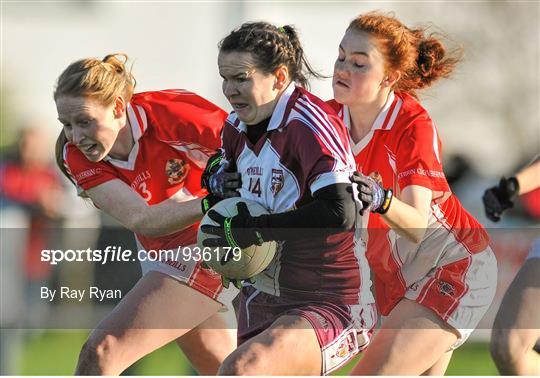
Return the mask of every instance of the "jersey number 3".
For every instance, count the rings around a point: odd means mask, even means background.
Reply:
[[[140,183],[139,187],[138,187],[141,192],[143,199],[147,202],[149,202],[151,200],[152,196],[151,192],[148,190],[145,182],[141,182],[143,183]]]

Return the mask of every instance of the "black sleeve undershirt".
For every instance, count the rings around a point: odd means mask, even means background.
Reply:
[[[350,184],[340,183],[327,186],[318,190],[313,194],[314,200],[306,205],[294,210],[282,213],[263,215],[254,218],[254,226],[260,233],[264,241],[275,240],[292,240],[300,238],[305,234],[298,229],[317,229],[324,233],[331,234],[345,231],[351,229],[354,225],[356,214],[355,204],[352,193],[352,188]]]

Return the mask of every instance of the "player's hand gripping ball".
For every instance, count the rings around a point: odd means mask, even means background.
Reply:
[[[206,266],[225,277],[231,279],[249,279],[266,269],[276,254],[277,245],[275,241],[264,242],[257,231],[250,226],[250,220],[259,215],[268,214],[267,210],[259,203],[240,198],[230,198],[219,202],[205,215],[201,221],[197,237],[198,244],[202,251],[209,250],[212,258],[204,261]]]

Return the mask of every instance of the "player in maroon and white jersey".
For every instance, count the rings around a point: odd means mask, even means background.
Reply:
[[[313,72],[305,62],[296,30],[289,26],[279,28],[264,22],[244,24],[221,41],[218,63],[223,82],[223,91],[234,110],[229,116],[223,130],[223,151],[229,170],[236,170],[241,176],[242,186],[239,190],[242,197],[263,204],[272,214],[252,217],[246,206],[238,205],[238,216],[226,218],[212,211],[208,213],[220,226],[203,226],[202,231],[219,236],[204,240],[207,246],[228,244],[242,248],[270,240],[280,241],[280,248],[274,260],[266,270],[255,277],[252,285],[245,284],[241,292],[238,332],[239,348],[226,359],[220,369],[220,375],[314,375],[327,374],[345,363],[367,344],[376,316],[369,293],[369,274],[363,275],[362,257],[355,254],[353,225],[355,217],[355,205],[349,178],[354,168],[354,162],[349,146],[347,131],[339,118],[325,103],[304,89],[307,81],[303,69]],[[367,298],[362,297],[361,287],[367,289]]]
[[[486,231],[463,207],[450,190],[441,165],[441,142],[431,118],[415,97],[415,91],[428,86],[441,77],[449,75],[458,59],[447,55],[440,41],[433,37],[425,37],[423,29],[410,30],[394,17],[374,12],[357,17],[351,22],[340,44],[338,57],[335,63],[333,85],[335,100],[333,104],[348,127],[357,169],[351,180],[358,185],[363,235],[368,261],[375,275],[374,285],[377,307],[385,318],[380,329],[354,372],[359,375],[395,375],[444,374],[454,348],[464,342],[488,309],[495,293],[497,272],[495,257],[488,244],[489,240]]]
[[[104,319],[92,333],[81,350],[76,374],[118,374],[140,358],[175,339],[198,371],[203,374],[214,374],[222,361],[236,346],[233,332],[218,312],[237,293],[223,288],[219,276],[201,267],[201,257],[195,248],[197,223],[202,216],[201,198],[207,193],[201,189],[201,176],[209,156],[220,144],[220,132],[227,113],[195,94],[184,90],[170,90],[133,94],[135,80],[120,59],[122,54],[113,54],[102,59],[83,59],[71,64],[59,77],[54,96],[63,130],[57,142],[57,160],[60,167],[76,186],[81,196],[90,199],[95,206],[106,212],[135,233],[139,249],[136,257],[141,259],[143,276],[110,315]]]

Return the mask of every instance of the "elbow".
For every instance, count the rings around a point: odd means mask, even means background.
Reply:
[[[343,231],[347,231],[351,229],[355,226],[356,216],[356,209],[354,205],[354,204],[351,206],[346,206],[345,209],[343,216],[342,215],[341,220],[339,228]]]
[[[145,211],[141,211],[130,219],[129,223],[125,225],[128,229],[137,234],[142,236],[149,237],[157,237],[162,236],[167,234],[165,232],[159,228],[155,227],[149,227],[148,217]]]
[[[139,235],[153,238],[165,236],[171,233],[170,231],[158,228],[152,227],[148,227],[147,225],[143,224],[137,224],[132,228],[130,228],[130,230]]]
[[[332,226],[336,231],[340,232],[347,231],[353,228],[355,224],[356,216],[356,209],[353,202],[349,203],[347,202],[340,207],[340,211],[335,214],[334,221]]]
[[[410,230],[412,231],[408,233],[407,238],[411,241],[416,244],[420,244],[422,241],[424,237],[426,229],[421,230],[415,229],[414,230]]]
[[[411,241],[416,244],[420,244],[425,237],[425,235],[427,231],[427,224],[420,227],[416,227],[406,230],[405,236]]]
[[[146,230],[144,226],[144,222],[143,217],[139,216],[133,216],[135,217],[131,218],[127,224],[124,224],[125,227],[131,231],[137,234],[145,236],[149,236],[151,235],[147,235]]]

